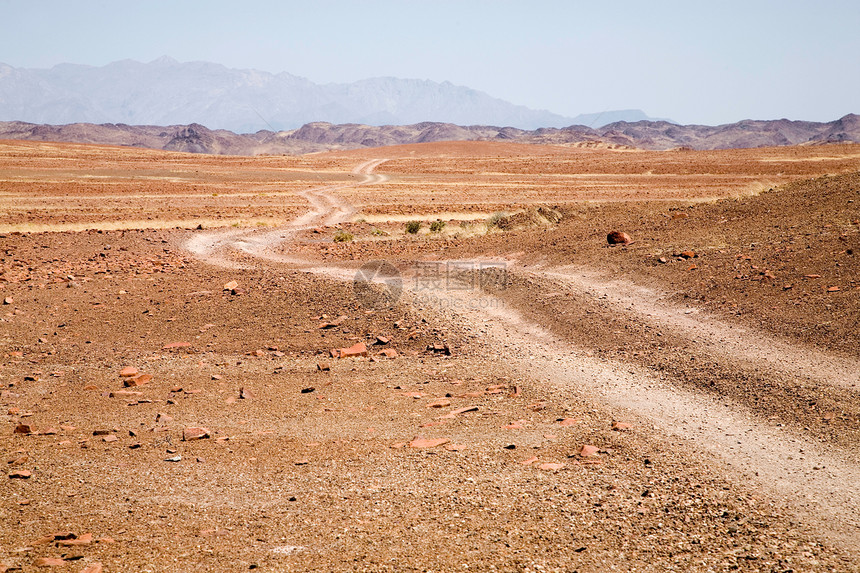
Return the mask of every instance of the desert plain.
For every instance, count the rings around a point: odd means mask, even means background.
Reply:
[[[290,156],[215,156],[96,145],[4,141],[0,143],[0,409],[0,571],[768,571],[860,571],[860,263],[860,144],[838,144],[709,151],[647,151],[600,145],[560,146],[473,142],[435,143]],[[630,239],[610,246],[612,230]]]

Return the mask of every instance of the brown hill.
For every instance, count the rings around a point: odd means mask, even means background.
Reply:
[[[598,129],[581,126],[561,128],[543,128],[531,131],[508,127],[480,126],[461,126],[448,123],[426,122],[409,125],[373,126],[358,124],[309,123],[296,130],[276,132],[264,130],[251,134],[238,134],[225,130],[211,130],[199,124],[166,126],[135,126],[123,124],[94,124],[80,123],[58,126],[15,122],[0,122],[0,138],[29,140],[108,144],[190,152],[232,155],[297,154],[326,150],[368,148],[403,144],[465,140],[487,140],[560,145],[618,145],[651,150],[659,150],[685,147],[704,150],[844,142],[860,142],[860,115],[851,114],[827,123],[785,120],[748,120],[719,126],[679,125],[663,121],[616,122]]]

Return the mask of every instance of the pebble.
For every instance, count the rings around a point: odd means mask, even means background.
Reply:
[[[211,432],[207,428],[201,427],[188,427],[183,432],[183,441],[189,441],[198,440],[208,438],[211,436]]]

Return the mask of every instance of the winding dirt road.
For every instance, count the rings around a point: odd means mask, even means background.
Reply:
[[[745,482],[765,496],[790,508],[800,522],[813,526],[825,538],[860,559],[860,468],[853,453],[831,449],[796,429],[768,424],[764,414],[728,396],[711,395],[679,384],[669,377],[632,363],[590,357],[585,349],[524,315],[506,300],[504,293],[492,294],[480,291],[447,291],[435,311],[446,319],[484,337],[488,348],[505,348],[505,360],[525,377],[555,392],[583,397],[610,405],[625,419],[635,419],[668,441],[715,458],[729,479]],[[769,372],[774,383],[790,378],[807,380],[843,391],[849,400],[856,401],[860,379],[860,362],[835,358],[823,352],[792,346],[765,333],[720,321],[693,307],[679,307],[669,302],[666,294],[583,268],[522,268],[509,261],[508,271],[522,278],[550,281],[584,297],[601,301],[607,312],[667,330],[728,368],[755,367]],[[352,186],[385,183],[386,177],[373,172],[386,159],[376,159],[357,164],[352,173],[365,175],[359,183],[318,187],[299,193],[310,203],[310,210],[286,227],[273,231],[242,230],[198,233],[186,246],[195,256],[208,263],[235,268],[246,265],[230,257],[231,250],[272,264],[283,263],[341,280],[352,280],[355,270],[335,265],[324,265],[278,253],[275,248],[290,242],[300,230],[347,221],[357,210],[336,194]],[[406,289],[403,302],[416,305],[419,293]],[[532,304],[541,304],[536,295]]]

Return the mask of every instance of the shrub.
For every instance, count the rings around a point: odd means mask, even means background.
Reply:
[[[430,231],[435,233],[440,232],[444,229],[446,224],[444,221],[440,220],[436,220],[430,224]]]
[[[348,242],[352,241],[354,237],[352,233],[343,230],[339,230],[335,233],[333,241],[337,243],[342,242]]]
[[[503,212],[496,212],[488,219],[487,224],[490,228],[498,226],[499,222],[506,216]]]
[[[378,228],[374,228],[372,232],[372,235],[377,236],[385,236],[389,234]]]
[[[419,232],[421,225],[421,221],[411,221],[406,224],[406,232],[410,234],[416,234]]]

